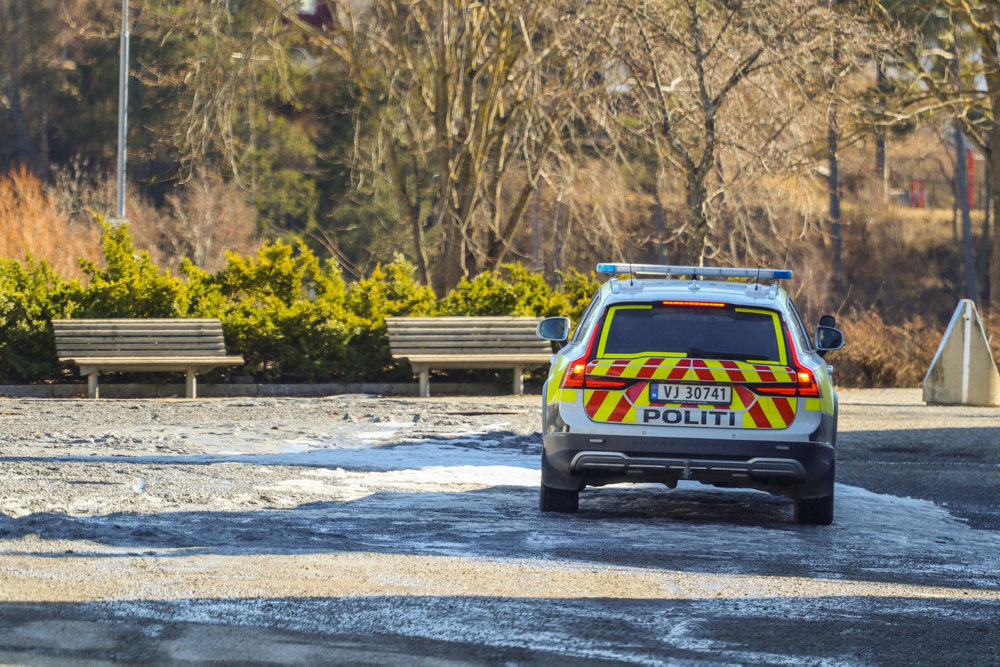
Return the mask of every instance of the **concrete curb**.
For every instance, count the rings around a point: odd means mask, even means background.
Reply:
[[[414,382],[404,383],[363,383],[271,384],[267,383],[229,384],[197,384],[198,398],[261,397],[313,397],[344,394],[369,394],[416,397],[418,393],[418,384]],[[117,384],[102,382],[100,388],[101,398],[184,398],[185,388],[183,383],[165,383],[161,384],[143,383]],[[74,384],[0,385],[0,398],[86,398],[87,384]],[[509,388],[505,391],[499,387],[486,383],[467,383],[431,382],[431,397],[453,395],[475,395],[498,396],[509,395]],[[540,387],[526,383],[525,392],[529,394],[540,394]]]

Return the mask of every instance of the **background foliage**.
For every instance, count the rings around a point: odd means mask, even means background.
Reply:
[[[592,293],[595,261],[621,261],[790,267],[797,276],[786,284],[809,321],[834,311],[853,342],[834,359],[841,384],[915,384],[958,298],[975,295],[990,327],[1000,284],[1000,121],[1000,14],[988,0],[788,0],[639,0],[635,2],[406,0],[311,4],[279,0],[133,1],[126,210],[130,233],[110,232],[97,221],[114,216],[120,4],[87,0],[0,1],[0,258],[4,331],[1,373],[10,380],[57,378],[46,321],[58,316],[210,314],[222,318],[231,345],[250,360],[243,372],[263,379],[400,378],[408,375],[388,354],[383,323],[386,313],[577,313]],[[961,211],[960,173],[970,158],[971,211]]]

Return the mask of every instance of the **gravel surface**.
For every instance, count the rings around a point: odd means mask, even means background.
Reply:
[[[923,406],[918,390],[842,390],[836,520],[832,527],[797,526],[791,519],[791,501],[756,492],[691,486],[621,486],[583,492],[578,516],[544,515],[537,511],[540,397],[390,399],[371,396],[197,400],[0,399],[0,662],[260,661],[265,662],[492,663],[567,660],[587,662],[894,663],[947,655],[950,661],[977,663],[1000,661],[1000,409]]]

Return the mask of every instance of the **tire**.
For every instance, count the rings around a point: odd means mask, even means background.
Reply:
[[[551,487],[541,484],[539,498],[539,506],[541,511],[548,512],[574,513],[578,511],[579,505],[579,491],[564,490]]]
[[[818,498],[808,499],[795,499],[795,521],[800,524],[817,525],[830,525],[833,521],[834,495],[830,495]]]

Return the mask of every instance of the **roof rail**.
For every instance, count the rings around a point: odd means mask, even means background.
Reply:
[[[790,279],[794,276],[792,270],[785,269],[759,268],[711,267],[617,263],[598,263],[596,271],[600,274],[609,274],[616,275],[621,274],[675,276],[689,276],[693,278],[707,278],[711,277],[730,278],[750,278],[758,280],[775,280]]]

